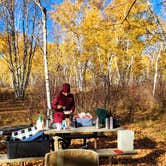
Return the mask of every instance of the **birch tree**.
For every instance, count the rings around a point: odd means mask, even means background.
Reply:
[[[28,0],[17,1],[13,0],[7,0],[1,3],[1,10],[3,14],[1,17],[3,21],[4,25],[3,38],[1,42],[5,43],[3,47],[2,46],[0,52],[2,53],[2,57],[8,64],[12,79],[12,83],[14,90],[16,99],[23,99],[25,96],[26,89],[27,87],[30,74],[32,65],[32,59],[34,55],[36,47],[36,43],[34,39],[35,34],[36,14],[36,8],[32,11],[29,10],[29,4]]]
[[[161,44],[159,52],[157,55],[156,59],[155,60],[155,64],[154,62],[155,66],[155,71],[154,75],[153,88],[153,97],[155,94],[156,86],[157,82],[158,70],[158,64],[161,52],[163,46],[161,45],[163,44]]]
[[[47,102],[47,113],[46,128],[48,128],[50,124],[50,121],[52,121],[52,116],[50,114],[51,107],[50,96],[49,78],[48,67],[47,52],[47,29],[46,25],[47,17],[47,11],[45,7],[43,7],[40,0],[34,0],[35,4],[40,8],[42,15],[42,22],[43,38],[43,53],[44,63],[45,79],[46,90]]]

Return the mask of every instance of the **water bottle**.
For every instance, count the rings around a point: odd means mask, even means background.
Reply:
[[[37,130],[39,131],[43,129],[43,122],[42,115],[39,115],[36,123]]]
[[[108,129],[109,129],[109,119],[107,118],[105,118],[105,128]]]
[[[77,128],[76,119],[77,118],[73,118],[72,123],[74,128]]]
[[[96,128],[99,129],[99,118],[97,116],[96,121]]]
[[[113,117],[108,118],[110,119],[110,129],[113,129]]]

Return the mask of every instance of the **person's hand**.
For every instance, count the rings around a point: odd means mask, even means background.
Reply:
[[[57,105],[57,109],[60,109],[64,106],[61,105]]]

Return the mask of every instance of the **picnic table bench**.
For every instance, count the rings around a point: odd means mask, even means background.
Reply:
[[[102,148],[104,149],[100,149],[94,150],[98,153],[99,157],[108,157],[109,162],[109,166],[113,165],[112,164],[112,160],[114,156],[119,156],[120,155],[124,156],[129,155],[130,156],[138,154],[137,153],[137,151],[136,150],[128,151],[122,151],[116,148]]]
[[[104,148],[100,149],[93,150],[96,151],[99,155],[101,157],[107,157],[111,156],[124,155],[132,155],[137,154],[137,151],[136,150],[130,151],[123,151],[116,148]]]
[[[43,160],[44,162],[44,157],[30,157],[22,158],[8,159],[7,154],[0,154],[0,164],[9,163],[20,163],[20,166],[24,165],[24,162],[28,162],[29,161],[30,162],[39,160]]]
[[[104,148],[100,149],[93,149],[93,151],[97,153],[99,157],[108,157],[109,161],[109,165],[113,164],[112,163],[112,159],[114,156],[125,155],[136,155],[137,153],[137,151],[136,150],[130,151],[121,151],[115,148]],[[12,163],[17,162],[15,163],[20,163],[20,166],[23,166],[24,164],[24,162],[30,162],[35,161],[42,160],[44,164],[45,158],[47,155],[46,153],[45,157],[29,157],[23,158],[9,159],[7,158],[7,154],[0,154],[0,164],[7,163]],[[67,149],[70,150],[72,149]],[[52,153],[51,151],[50,153]]]

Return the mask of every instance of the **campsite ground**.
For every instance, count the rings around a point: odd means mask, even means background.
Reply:
[[[154,116],[155,112],[148,113],[153,118],[146,119],[137,117],[141,120],[135,120],[135,123],[127,123],[122,126],[128,129],[134,130],[135,134],[134,147],[138,152],[138,154],[131,157],[129,156],[117,156],[113,158],[113,165],[118,165],[118,166],[122,165],[155,166],[165,166],[166,162],[166,122],[166,114],[164,111]],[[17,101],[10,97],[11,98],[0,100],[0,126],[6,126],[11,125],[9,126],[22,125],[27,124],[34,123],[37,116],[41,111],[39,105],[34,106],[29,104],[30,101]],[[116,135],[110,138],[112,139],[104,138],[100,138],[98,141],[99,148],[106,147],[116,147],[117,145],[116,139]],[[4,137],[0,136],[0,153],[6,153],[6,145]],[[83,140],[73,140],[71,147],[80,147]],[[108,159],[104,157],[100,159],[100,166],[104,166],[108,165]],[[43,165],[41,161],[33,162],[32,163],[26,162],[25,165],[28,166],[34,165],[39,166]],[[90,139],[89,144],[91,148],[92,143]],[[17,162],[11,165],[19,165]],[[6,165],[10,166],[10,164],[3,164]],[[36,110],[35,112],[32,110]]]

